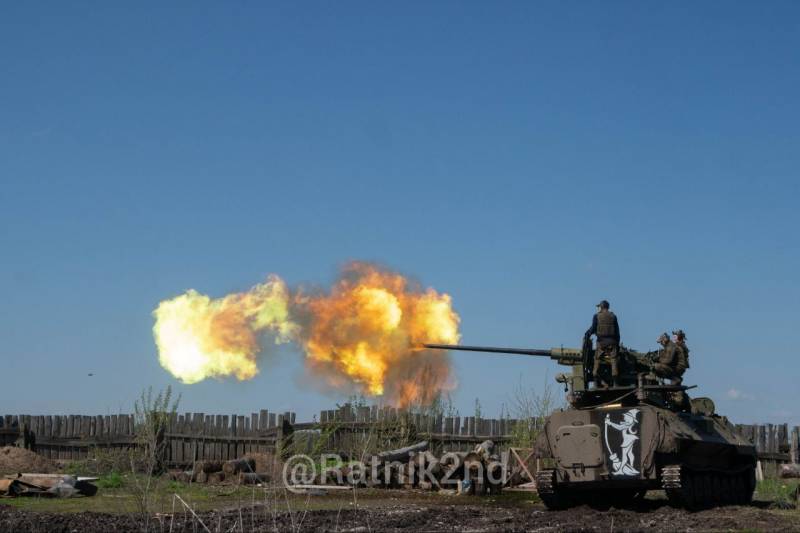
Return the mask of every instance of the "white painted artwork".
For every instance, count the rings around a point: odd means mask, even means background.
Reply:
[[[605,416],[605,440],[606,444],[612,464],[612,475],[617,476],[624,476],[639,475],[639,471],[634,468],[635,462],[634,445],[639,438],[638,417],[639,409],[633,408],[623,414],[623,420],[618,423],[611,421],[609,413]],[[611,449],[608,437],[609,427],[620,432],[621,438],[619,453]]]

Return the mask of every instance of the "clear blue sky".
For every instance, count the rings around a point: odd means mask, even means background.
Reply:
[[[4,2],[0,8],[0,353],[4,412],[100,414],[128,410],[143,387],[172,385],[183,394],[182,410],[226,413],[294,409],[304,418],[339,401],[304,386],[299,358],[289,348],[249,383],[210,380],[193,386],[180,385],[159,366],[151,332],[151,312],[159,301],[191,288],[216,296],[248,287],[274,271],[291,283],[331,281],[339,265],[350,259],[378,260],[452,295],[462,319],[463,342],[530,347],[578,344],[599,298],[608,298],[619,316],[624,343],[651,350],[660,331],[685,328],[693,357],[686,381],[716,400],[719,410],[739,422],[800,421],[797,393],[800,370],[797,331],[800,315],[798,209],[800,154],[800,5],[796,2],[635,2],[350,2],[128,3]],[[478,395],[486,413],[495,414],[519,381],[538,387],[562,369],[548,360],[456,354],[457,405],[467,413]]]

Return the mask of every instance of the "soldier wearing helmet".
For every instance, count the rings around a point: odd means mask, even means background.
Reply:
[[[681,364],[683,353],[676,343],[675,344],[665,332],[658,337],[657,341],[662,347],[657,353],[657,358],[653,365],[653,371],[658,377],[670,379],[671,384],[679,386],[682,382],[682,376],[688,366],[688,362],[685,366]]]
[[[608,301],[603,300],[597,304],[597,311],[593,318],[592,324],[585,334],[585,339],[589,339],[592,335],[596,335],[596,349],[593,368],[592,372],[596,386],[608,387],[606,382],[600,377],[600,365],[605,363],[611,367],[612,386],[618,386],[620,332],[617,318],[615,314],[609,310],[610,305]]]
[[[676,367],[679,371],[681,375],[689,368],[689,350],[686,344],[686,335],[682,329],[679,329],[672,332],[673,336],[673,341],[678,349],[678,355]]]

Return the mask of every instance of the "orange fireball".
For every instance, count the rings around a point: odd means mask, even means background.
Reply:
[[[299,296],[295,302],[306,317],[305,323],[301,323],[299,338],[304,347],[309,368],[314,375],[321,376],[331,385],[376,396],[382,395],[402,406],[414,403],[428,404],[440,390],[452,388],[449,362],[446,354],[417,349],[424,342],[457,343],[459,316],[453,311],[450,297],[430,289],[425,291],[401,275],[364,262],[354,262],[347,265],[329,293],[309,296]]]

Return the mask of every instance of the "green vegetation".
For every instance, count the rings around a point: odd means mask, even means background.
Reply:
[[[130,470],[131,466],[131,451],[126,449],[96,447],[90,449],[88,457],[80,460],[73,460],[66,464],[64,468],[64,473],[79,476],[103,476],[115,472],[125,472]]]
[[[172,391],[170,386],[154,396],[152,387],[147,388],[135,403],[135,428],[137,445],[136,450],[140,452],[140,457],[136,457],[135,466],[139,471],[152,474],[159,474],[164,471],[163,459],[166,443],[164,437],[170,418],[177,413],[180,396],[172,402]],[[133,457],[130,463],[134,466]]]
[[[102,476],[97,480],[96,485],[100,488],[105,489],[109,489],[118,488],[122,487],[124,483],[122,475],[117,472],[113,472]]]
[[[540,393],[532,387],[526,389],[521,380],[517,385],[512,402],[512,416],[518,420],[511,430],[510,447],[532,448],[539,433],[543,427],[545,418],[560,406],[552,386],[546,378]]]
[[[175,482],[166,482],[153,489],[151,509],[153,513],[171,513],[173,508],[174,494],[178,495],[195,511],[238,508],[249,510],[254,505],[259,513],[278,511],[337,510],[344,506],[351,507],[354,497],[352,491],[331,491],[327,495],[309,498],[307,494],[293,494],[280,487],[267,487],[191,484]],[[69,513],[86,511],[121,514],[138,512],[140,503],[134,487],[135,483],[130,474],[123,476],[122,487],[100,489],[94,497],[62,498],[41,498],[25,497],[4,500],[3,503],[25,510],[43,512]],[[461,497],[434,492],[410,491],[388,491],[384,489],[357,489],[357,499],[359,507],[374,508],[384,508],[389,501],[393,505],[411,504],[436,505],[485,505],[493,507],[507,507],[528,506],[538,501],[533,493],[510,493],[485,498]],[[175,500],[175,510],[183,513],[181,504]]]
[[[4,500],[5,504],[32,511],[63,512],[80,512],[85,511],[115,513],[138,513],[141,509],[141,494],[137,487],[145,484],[147,480],[143,474],[111,474],[102,477],[96,484],[101,488],[96,495],[91,497],[63,498],[25,497]],[[225,506],[231,506],[250,497],[252,490],[248,488],[242,488],[179,483],[166,481],[162,483],[153,483],[149,498],[152,512],[171,512],[173,501],[173,495],[177,494],[196,510],[208,510]]]
[[[757,484],[756,491],[756,500],[771,502],[774,507],[785,509],[794,509],[797,503],[797,496],[800,485],[800,481],[796,480],[772,479],[765,479]]]
[[[155,510],[163,506],[164,494],[167,489],[165,481],[161,474],[166,471],[165,456],[167,442],[164,438],[169,421],[177,412],[180,396],[173,401],[171,386],[153,396],[152,386],[146,389],[135,403],[135,436],[137,444],[130,452],[129,461],[132,482],[128,492],[135,496],[136,510],[139,514],[143,528],[146,532],[150,526],[149,518]]]

